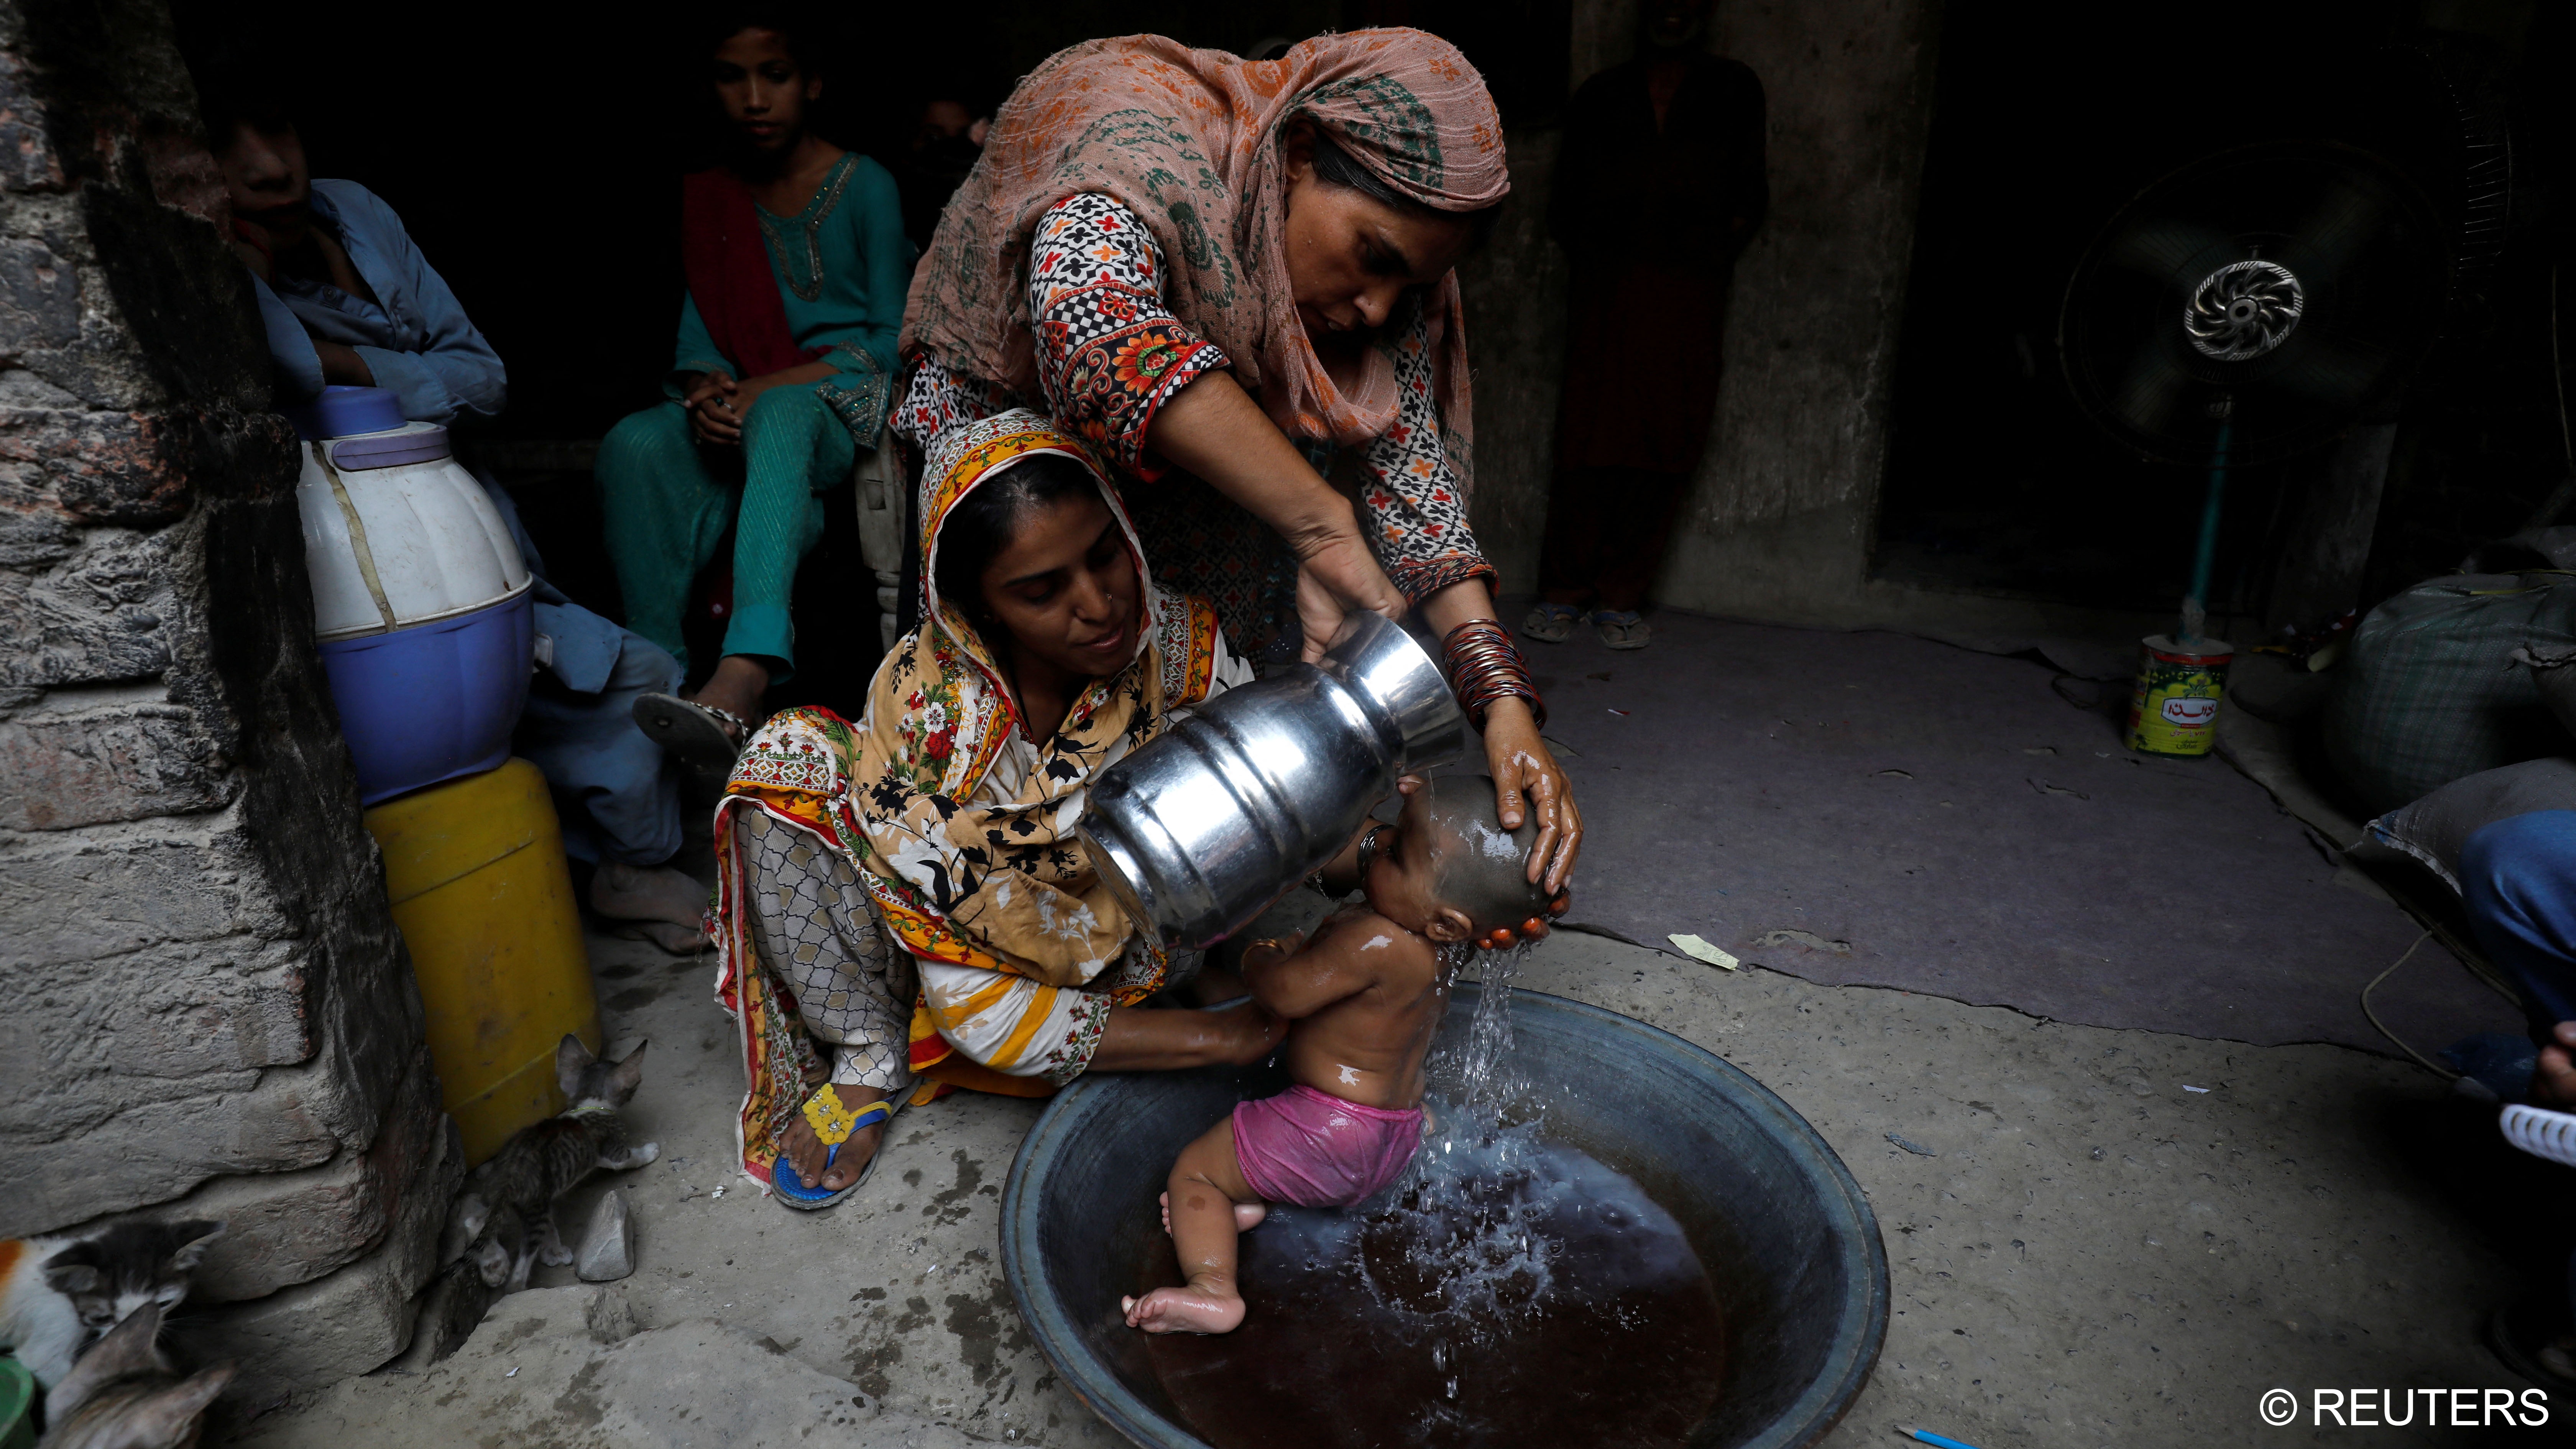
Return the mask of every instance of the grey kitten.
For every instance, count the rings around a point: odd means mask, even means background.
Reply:
[[[609,1064],[593,1056],[573,1034],[564,1036],[556,1056],[559,1079],[570,1109],[516,1133],[494,1156],[474,1170],[450,1220],[448,1241],[467,1243],[464,1254],[487,1286],[513,1292],[526,1286],[534,1260],[558,1266],[572,1262],[573,1250],[562,1243],[552,1209],[559,1198],[596,1170],[622,1171],[648,1164],[658,1158],[658,1143],[631,1144],[615,1110],[629,1103],[639,1084],[645,1043],[640,1043],[621,1061]]]
[[[172,1222],[124,1222],[85,1238],[40,1238],[0,1241],[0,1347],[10,1347],[48,1390],[68,1372],[83,1346],[146,1303],[167,1311],[185,1298],[190,1275],[225,1227],[220,1221],[185,1220]]]
[[[39,1449],[187,1449],[198,1442],[204,1410],[233,1377],[233,1365],[222,1364],[182,1378],[155,1344],[164,1311],[157,1302],[148,1302],[128,1316],[82,1356],[48,1395],[47,1411],[51,1426],[39,1442]]]

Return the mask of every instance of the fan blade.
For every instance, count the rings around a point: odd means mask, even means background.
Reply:
[[[2199,278],[2183,275],[2211,251],[2235,251],[2231,237],[2210,228],[2174,219],[2143,223],[2116,238],[2105,251],[2103,261],[2106,266],[2115,265],[2188,287]]]
[[[2140,347],[2119,387],[2108,395],[2107,404],[2110,413],[2144,434],[2160,434],[2166,430],[2168,415],[2182,393],[2194,380],[2171,363],[2162,344],[2151,341]]]
[[[2304,276],[2312,272],[2320,281],[2336,277],[2355,252],[2382,231],[2392,211],[2385,196],[2345,182],[2336,186],[2310,208],[2284,250],[2297,256],[2305,266],[2292,268]]]
[[[2359,406],[2386,373],[2389,359],[2383,349],[2362,350],[2338,341],[2318,339],[2300,353],[2295,366],[2286,367],[2265,381],[2270,387],[2304,397],[2342,412]]]

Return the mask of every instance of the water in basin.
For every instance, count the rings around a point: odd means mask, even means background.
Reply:
[[[1683,1445],[1711,1410],[1724,1382],[1725,1335],[1718,1293],[1680,1223],[1631,1179],[1574,1147],[1547,1139],[1543,1114],[1507,1121],[1502,1104],[1529,1099],[1510,1065],[1509,992],[1496,988],[1515,960],[1493,961],[1466,1040],[1432,1063],[1431,1131],[1409,1174],[1374,1201],[1346,1211],[1281,1206],[1240,1242],[1239,1282],[1249,1310],[1244,1325],[1228,1336],[1154,1335],[1145,1344],[1154,1376],[1190,1428],[1217,1449],[1415,1449]],[[1152,1238],[1138,1258],[1168,1283],[1180,1276],[1156,1219],[1133,1225]]]

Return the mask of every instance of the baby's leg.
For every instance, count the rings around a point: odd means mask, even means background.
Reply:
[[[1254,1202],[1250,1203],[1237,1202],[1233,1209],[1236,1229],[1238,1234],[1256,1227],[1267,1218],[1267,1203]],[[1168,1236],[1172,1230],[1170,1211],[1170,1193],[1167,1189],[1159,1198],[1163,1229]]]
[[[1237,1262],[1237,1204],[1260,1201],[1242,1177],[1235,1150],[1231,1115],[1181,1151],[1168,1180],[1166,1219],[1187,1284],[1122,1301],[1128,1325],[1153,1332],[1227,1333],[1241,1323],[1245,1310],[1234,1279]]]

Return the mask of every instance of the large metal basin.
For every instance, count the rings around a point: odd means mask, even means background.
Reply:
[[[1691,1436],[1694,1449],[1797,1449],[1820,1440],[1851,1404],[1875,1363],[1888,1319],[1888,1273],[1875,1216],[1847,1169],[1808,1123],[1746,1073],[1680,1038],[1625,1017],[1559,997],[1515,991],[1513,1068],[1545,1102],[1548,1134],[1627,1174],[1679,1220],[1713,1279],[1728,1321],[1727,1381],[1712,1413]],[[1087,1076],[1054,1098],[1020,1148],[1004,1195],[1003,1268],[1020,1311],[1059,1376],[1118,1432],[1152,1449],[1205,1449],[1180,1422],[1149,1367],[1141,1335],[1123,1326],[1118,1300],[1149,1279],[1144,1254],[1168,1252],[1147,1224],[1175,1153],[1239,1100],[1280,1090],[1285,1080],[1257,1069]],[[1441,1040],[1453,1045],[1468,1030],[1479,988],[1458,986]]]

